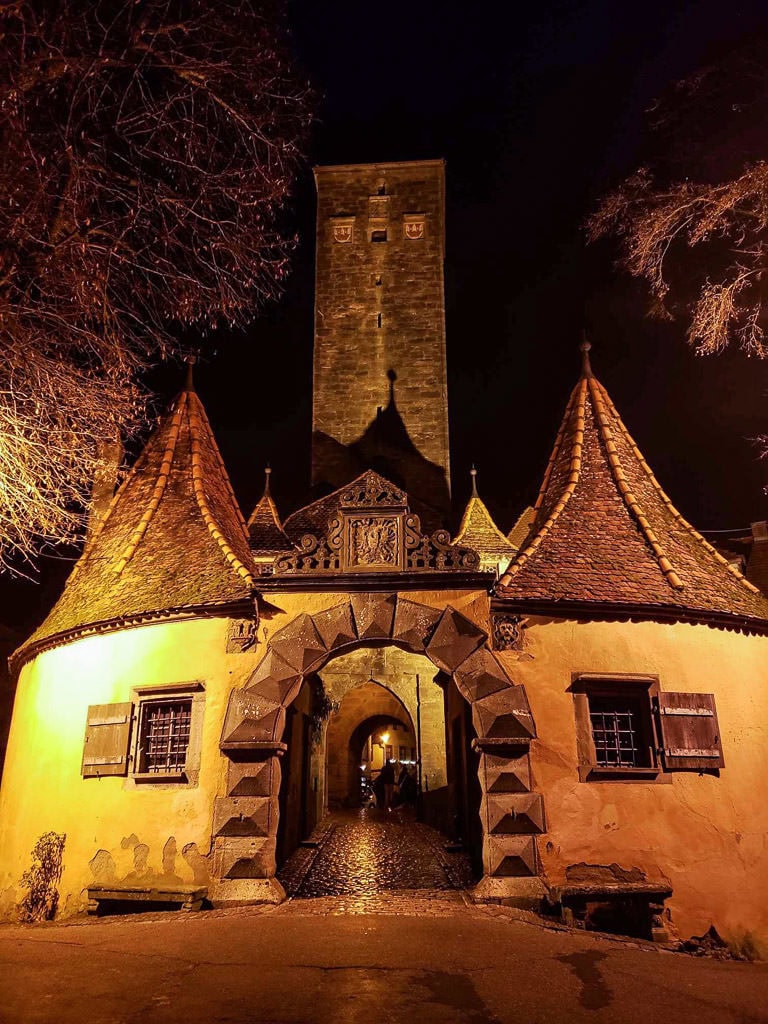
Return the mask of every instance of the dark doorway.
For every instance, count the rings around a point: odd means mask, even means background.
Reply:
[[[452,810],[451,838],[455,844],[465,851],[470,860],[474,874],[479,878],[482,874],[482,847],[483,837],[480,810],[482,791],[479,778],[480,756],[473,746],[476,735],[472,720],[471,707],[459,692],[454,681],[450,680],[446,686],[446,709],[447,761]]]
[[[298,696],[287,710],[284,738],[287,745],[287,750],[281,762],[282,776],[279,798],[279,817],[276,854],[278,865],[282,864],[311,833],[317,821],[317,780],[312,777],[311,747],[314,738],[312,716],[313,693],[311,684],[305,680]]]

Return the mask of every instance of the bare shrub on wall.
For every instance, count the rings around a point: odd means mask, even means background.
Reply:
[[[19,903],[19,917],[22,922],[29,923],[51,920],[55,917],[59,900],[58,885],[63,871],[63,852],[67,835],[51,831],[41,835],[32,851],[32,865],[22,876],[21,883],[28,891]]]

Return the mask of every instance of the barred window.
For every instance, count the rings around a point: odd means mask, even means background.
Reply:
[[[192,714],[192,698],[170,700],[144,701],[141,708],[139,755],[139,772],[158,775],[180,773],[185,767],[190,737]]]
[[[650,766],[647,722],[649,715],[648,701],[642,702],[627,696],[601,697],[590,695],[589,703],[591,724],[597,765],[603,767],[631,768]]]

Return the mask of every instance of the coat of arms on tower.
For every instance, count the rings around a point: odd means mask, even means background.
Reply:
[[[348,243],[353,240],[354,224],[354,218],[348,217],[344,218],[332,218],[332,233],[333,241],[339,243]]]
[[[350,569],[360,568],[400,567],[400,517],[374,516],[363,517],[349,517],[347,526],[348,536],[347,564]]]
[[[426,218],[425,214],[405,214],[403,220],[403,225],[404,237],[409,240],[418,240],[425,237]]]

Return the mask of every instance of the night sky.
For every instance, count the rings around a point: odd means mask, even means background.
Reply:
[[[436,0],[367,4],[349,0],[294,0],[289,6],[298,59],[320,97],[310,154],[298,189],[293,220],[302,240],[283,300],[265,311],[244,336],[216,338],[217,353],[197,368],[197,384],[246,516],[261,493],[264,463],[273,465],[273,491],[283,517],[303,502],[308,488],[311,421],[314,208],[311,164],[443,158],[447,161],[446,299],[453,487],[458,514],[469,491],[469,464],[477,463],[480,491],[505,532],[524,505],[534,500],[567,398],[578,376],[580,334],[585,325],[593,346],[592,364],[660,481],[687,519],[701,529],[730,529],[768,516],[768,462],[759,462],[753,437],[767,430],[768,365],[735,353],[701,360],[685,346],[683,325],[646,319],[643,288],[612,267],[617,251],[607,244],[587,248],[581,225],[601,195],[638,166],[647,147],[647,107],[668,85],[768,23],[765,3],[564,2],[455,4]],[[37,589],[23,582],[3,587],[6,623],[25,628],[43,616],[56,591],[50,581]],[[158,408],[164,407],[180,384],[181,371],[157,376]],[[43,565],[46,579],[62,577],[62,562]]]

